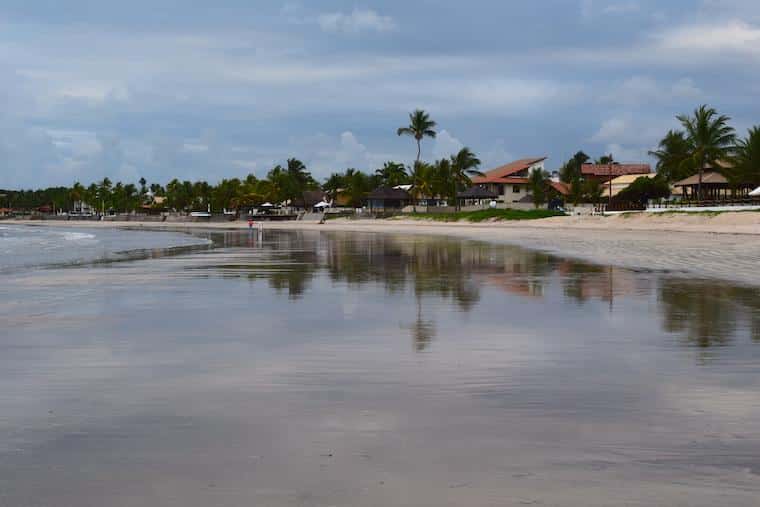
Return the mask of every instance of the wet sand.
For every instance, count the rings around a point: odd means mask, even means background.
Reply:
[[[757,268],[760,257],[760,212],[733,212],[712,216],[701,214],[636,214],[607,217],[592,216],[558,217],[540,220],[479,223],[448,223],[414,220],[330,220],[323,224],[299,222],[266,222],[264,226],[268,230],[346,231],[377,233],[397,233],[435,235],[516,245],[591,262],[640,270],[651,270],[724,280],[750,285],[760,285],[760,272]],[[116,227],[181,230],[239,230],[248,228],[244,221],[226,223],[76,222],[44,222],[56,227]]]
[[[678,505],[755,507],[760,490],[760,384],[760,300],[756,290],[719,282],[579,262],[516,247],[423,234],[315,230],[266,230],[262,238],[244,231],[193,231],[216,241],[217,249],[110,264],[5,274],[0,292],[0,504],[66,507],[219,506],[503,506],[540,505],[575,507]]]

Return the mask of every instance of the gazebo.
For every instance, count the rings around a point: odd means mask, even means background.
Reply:
[[[714,201],[727,200],[741,198],[746,198],[753,189],[754,185],[747,183],[737,183],[733,184],[722,174],[713,170],[704,170],[702,177],[702,196],[699,195],[699,175],[697,174],[688,177],[674,183],[673,187],[681,189],[683,199],[688,200],[707,200]]]

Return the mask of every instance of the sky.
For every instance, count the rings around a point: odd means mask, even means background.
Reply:
[[[94,181],[105,177],[134,183],[141,177],[164,184],[173,178],[215,181],[252,173],[262,178],[272,166],[292,156],[302,159],[318,179],[350,167],[372,172],[388,159],[409,164],[417,153],[412,140],[395,135],[413,109],[424,108],[438,123],[439,137],[423,143],[423,158],[433,161],[468,145],[481,159],[485,170],[521,157],[548,156],[547,169],[555,169],[580,148],[594,157],[611,152],[618,161],[650,161],[648,154],[668,129],[678,126],[674,116],[706,103],[729,115],[740,134],[760,121],[760,3],[756,0],[583,0],[486,1],[406,0],[364,1],[144,0],[0,0],[0,188],[32,188]]]

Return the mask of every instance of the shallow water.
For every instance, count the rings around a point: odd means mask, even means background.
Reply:
[[[263,239],[245,232],[205,233],[217,247],[124,262],[6,272],[0,278],[0,505],[90,506],[389,505],[623,505],[756,506],[760,488],[760,291],[727,283],[593,265],[519,248],[459,240],[382,234],[266,232]]]

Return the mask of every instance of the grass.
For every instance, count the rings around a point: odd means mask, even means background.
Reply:
[[[476,211],[449,213],[435,213],[411,214],[401,215],[405,218],[424,220],[430,220],[446,222],[454,222],[463,220],[471,222],[496,221],[503,220],[507,221],[522,220],[531,220],[540,219],[558,216],[566,216],[562,212],[539,209],[531,210],[499,209],[489,209]]]

